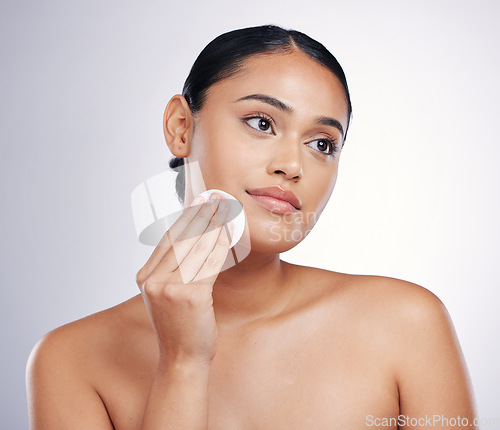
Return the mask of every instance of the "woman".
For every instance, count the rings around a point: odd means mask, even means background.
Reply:
[[[243,206],[248,224],[249,254],[226,270],[230,239],[224,226],[229,211],[225,200],[215,198],[206,205],[194,200],[199,191],[193,177],[179,177],[178,191],[187,208],[136,275],[141,294],[120,305],[56,329],[44,337],[35,348],[28,364],[28,395],[31,429],[263,429],[452,428],[462,426],[466,418],[472,429],[474,414],[471,386],[463,357],[446,309],[436,296],[420,286],[392,278],[344,274],[286,263],[278,255],[298,244],[314,225],[330,197],[336,181],[340,152],[345,140],[351,114],[349,92],[342,68],[322,45],[301,33],[271,26],[234,30],[215,39],[203,50],[193,66],[182,94],[172,97],[164,113],[164,130],[167,144],[175,158],[171,166],[198,162],[207,189],[220,189],[234,196]],[[285,234],[291,228],[300,234]]]

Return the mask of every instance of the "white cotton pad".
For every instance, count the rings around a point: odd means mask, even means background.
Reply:
[[[240,240],[243,234],[245,226],[246,221],[244,211],[242,206],[240,202],[234,197],[228,193],[221,190],[216,189],[212,189],[201,193],[199,197],[203,198],[203,202],[208,202],[212,193],[216,192],[218,194],[224,199],[228,200],[230,204],[230,209],[228,217],[229,221],[227,226],[233,225],[233,230],[232,241],[229,248],[231,248]]]

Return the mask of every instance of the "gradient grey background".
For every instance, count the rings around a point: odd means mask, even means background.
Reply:
[[[7,429],[27,429],[24,373],[27,358],[36,341],[50,329],[119,303],[138,293],[134,276],[154,249],[138,243],[132,219],[129,194],[136,185],[167,168],[169,155],[162,137],[162,114],[169,97],[179,92],[196,55],[216,35],[240,27],[272,23],[304,31],[325,44],[343,64],[352,93],[354,116],[340,164],[339,178],[333,196],[314,230],[298,247],[282,256],[286,260],[343,272],[374,274],[397,277],[423,285],[443,300],[452,316],[472,377],[481,417],[497,418],[497,424],[485,428],[500,428],[499,328],[500,324],[499,265],[500,245],[499,93],[499,7],[496,1],[305,1],[286,0],[265,2],[56,1],[2,1],[0,10],[1,190],[1,371],[0,427]]]

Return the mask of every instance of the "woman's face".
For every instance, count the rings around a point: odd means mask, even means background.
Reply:
[[[276,53],[249,57],[238,73],[213,85],[209,90],[204,106],[196,115],[188,162],[198,162],[207,189],[220,189],[236,197],[243,206],[247,218],[252,250],[267,253],[284,252],[299,243],[313,227],[329,199],[336,181],[344,131],[347,127],[348,114],[344,91],[338,79],[327,69],[301,51],[290,53]],[[299,201],[298,209],[282,210],[270,199],[249,194],[267,186],[292,192]]]

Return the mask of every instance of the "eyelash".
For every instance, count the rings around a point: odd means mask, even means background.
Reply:
[[[258,119],[267,121],[271,127],[271,128],[274,133],[274,123],[272,119],[270,117],[263,113],[256,113],[256,114],[242,118],[243,122],[245,123],[255,130],[260,131],[264,133],[266,133],[266,131],[258,130],[255,128],[249,125],[248,122],[249,121],[253,119]]]
[[[335,141],[331,139],[327,138],[321,138],[323,139],[318,139],[311,142],[309,143],[316,142],[322,142],[320,141],[327,142],[327,143],[329,147],[329,152],[317,151],[324,154],[328,156],[335,156],[335,155],[338,151],[338,149],[335,144]]]
[[[256,128],[251,126],[248,122],[253,119],[258,119],[263,120],[268,122],[270,126],[273,133],[274,133],[274,123],[272,119],[267,115],[263,113],[258,113],[253,115],[242,118],[242,121],[250,127],[255,130],[263,133],[270,134],[265,131],[256,129]],[[308,143],[316,142],[320,142],[322,141],[327,143],[329,147],[329,151],[325,152],[318,150],[316,151],[327,156],[333,156],[339,151],[335,144],[335,140],[327,138],[320,138]]]

